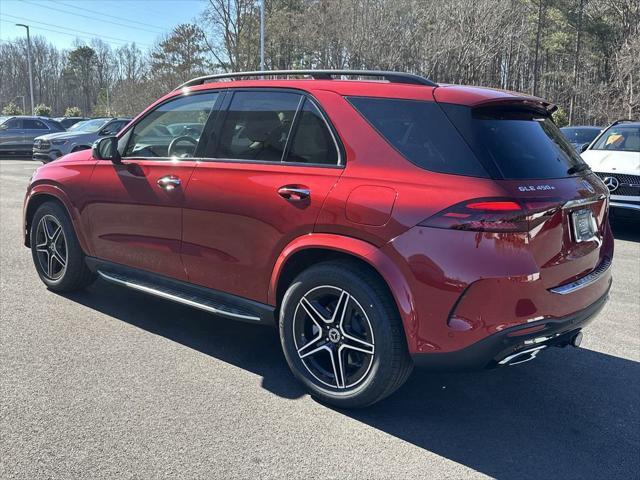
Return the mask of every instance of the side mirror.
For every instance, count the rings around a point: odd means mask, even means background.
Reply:
[[[104,160],[111,160],[115,164],[121,164],[121,157],[118,148],[118,138],[114,136],[109,136],[97,140],[92,147],[92,154],[95,159]]]
[[[591,143],[585,143],[580,146],[579,152],[582,153],[586,151],[590,144]]]

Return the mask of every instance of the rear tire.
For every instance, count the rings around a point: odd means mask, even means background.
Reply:
[[[64,208],[55,202],[46,202],[38,208],[31,222],[30,231],[30,239],[32,255],[35,267],[41,279],[49,289],[59,292],[68,292],[84,288],[89,285],[95,280],[95,276],[86,266],[84,253],[78,241],[72,224]]]
[[[315,265],[302,272],[290,285],[284,296],[280,312],[279,327],[282,347],[287,361],[293,373],[306,387],[314,398],[322,402],[344,408],[364,407],[377,402],[391,394],[405,382],[412,370],[413,364],[408,353],[403,326],[395,303],[383,282],[366,268],[356,262],[342,261],[330,261]]]

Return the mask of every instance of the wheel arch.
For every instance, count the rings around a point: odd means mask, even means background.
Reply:
[[[24,232],[24,244],[27,248],[31,246],[30,239],[31,222],[35,213],[40,206],[47,202],[54,202],[61,206],[65,211],[70,219],[79,242],[84,252],[88,252],[86,240],[82,230],[79,225],[79,217],[69,200],[61,189],[55,186],[49,185],[37,185],[30,192],[25,203],[23,224]]]
[[[375,246],[362,240],[333,234],[312,234],[297,238],[293,241],[283,250],[274,267],[269,287],[268,302],[278,308],[287,288],[296,276],[305,269],[314,264],[322,261],[340,259],[356,262],[364,267],[381,280],[388,290],[395,303],[402,320],[408,345],[412,345],[417,325],[414,306],[413,296],[405,279],[400,270],[390,258]]]

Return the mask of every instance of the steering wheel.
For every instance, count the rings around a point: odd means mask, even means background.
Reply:
[[[189,136],[179,136],[172,140],[169,145],[167,153],[169,157],[174,156],[175,150],[179,142],[184,141],[191,143],[194,147],[194,154],[195,152],[195,146],[196,148],[199,141]]]

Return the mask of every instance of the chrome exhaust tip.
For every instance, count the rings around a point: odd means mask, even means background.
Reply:
[[[498,365],[502,366],[506,365],[511,366],[527,362],[535,359],[539,352],[546,348],[546,345],[542,345],[537,347],[521,351],[508,356],[501,360]]]
[[[570,341],[570,344],[574,347],[578,348],[581,344],[583,337],[583,336],[582,332],[578,332],[575,336],[574,335]]]

